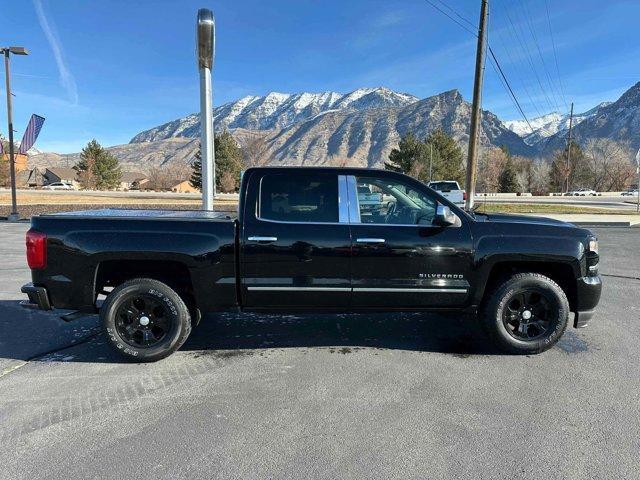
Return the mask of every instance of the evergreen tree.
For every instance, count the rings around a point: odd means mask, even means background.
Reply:
[[[118,161],[112,154],[107,151],[94,139],[87,144],[80,154],[80,159],[77,164],[73,167],[79,175],[81,182],[85,188],[95,188],[100,190],[107,189],[112,189],[119,186],[122,174]]]
[[[216,191],[231,192],[238,188],[240,180],[240,173],[242,170],[242,151],[231,134],[226,130],[214,137],[214,144],[216,171]],[[195,188],[202,189],[202,167],[201,152],[199,148],[195,155],[195,159],[191,165],[192,172],[189,182]]]
[[[216,187],[217,191],[228,192],[233,191],[238,188],[240,181],[240,176],[243,166],[242,160],[243,158],[242,151],[233,137],[226,129],[220,134],[215,137],[214,148],[215,152],[216,172]],[[226,181],[222,182],[223,178]]]
[[[508,155],[502,171],[499,178],[499,192],[504,193],[513,193],[519,191],[519,184],[517,178],[517,174],[515,166],[512,157]]]
[[[427,153],[425,149],[425,143],[417,139],[412,133],[408,133],[407,135],[401,138],[398,148],[393,148],[389,156],[389,162],[385,162],[385,169],[391,170],[411,175],[419,174],[428,160]]]
[[[191,163],[191,167],[192,171],[189,181],[192,187],[196,188],[201,190],[202,186],[202,171],[201,152],[199,148],[195,155],[194,161]]]
[[[433,180],[456,180],[462,185],[465,179],[465,174],[463,162],[463,151],[453,137],[449,136],[443,129],[436,129],[429,134],[426,141],[426,151],[429,159],[432,150],[433,159],[432,163],[432,176]],[[428,161],[424,179],[428,180]]]
[[[385,168],[410,175],[422,181],[437,180],[455,180],[461,183],[464,181],[463,152],[455,140],[441,129],[437,129],[430,133],[425,141],[418,140],[411,132],[401,139],[398,148],[394,148],[389,155],[389,162],[385,162]]]

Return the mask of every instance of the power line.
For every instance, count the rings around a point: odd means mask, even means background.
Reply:
[[[547,17],[550,35],[553,50],[554,58],[558,80],[560,86],[560,90],[565,107],[568,108],[568,104],[566,99],[564,87],[562,79],[560,72],[556,46],[552,27],[550,17],[548,0],[545,0],[546,13]]]
[[[533,56],[526,42],[524,41],[525,35],[524,29],[520,26],[520,34],[518,31],[507,9],[505,7],[504,12],[514,36],[520,45],[532,70],[543,97],[544,97],[550,110],[556,109],[552,103],[542,82],[533,61]]]
[[[496,66],[502,81],[504,81],[503,86],[506,85],[508,91],[517,109],[533,133],[534,130],[530,123],[519,102],[493,50],[487,41],[488,50],[492,59]],[[478,34],[467,27],[429,0],[424,0],[434,8],[465,30],[477,38]],[[457,16],[468,24],[472,25],[470,21],[466,19],[458,13],[451,7],[442,1],[437,0],[444,5]]]
[[[558,89],[555,86],[548,69],[545,61],[539,41],[531,20],[531,16],[528,8],[523,0],[519,0],[526,19],[527,20],[527,24],[540,58],[543,70],[547,78],[550,88],[551,92],[556,108],[556,110],[560,110],[556,93]]]

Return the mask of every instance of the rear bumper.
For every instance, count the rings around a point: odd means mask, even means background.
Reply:
[[[29,301],[21,302],[21,305],[28,308],[37,308],[41,310],[50,310],[52,309],[47,290],[43,287],[34,286],[33,283],[29,283],[22,286],[21,292],[27,294]]]
[[[595,313],[595,309],[599,302],[601,296],[602,286],[602,281],[600,276],[587,276],[577,279],[577,300],[574,323],[575,328],[585,327],[589,322]]]

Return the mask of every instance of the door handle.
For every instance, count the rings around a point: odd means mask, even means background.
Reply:
[[[247,238],[249,241],[262,242],[275,242],[278,240],[277,237],[269,236],[251,236]]]
[[[385,243],[385,239],[379,238],[358,238],[356,241],[359,243]]]

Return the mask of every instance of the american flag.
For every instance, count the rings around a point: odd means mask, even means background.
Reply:
[[[18,153],[22,154],[26,154],[29,149],[33,146],[39,134],[43,124],[45,120],[45,118],[35,114],[32,114],[30,121],[24,134],[19,148]]]

